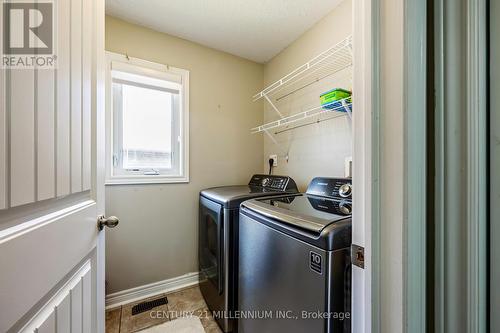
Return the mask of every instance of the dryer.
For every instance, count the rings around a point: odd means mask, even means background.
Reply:
[[[252,177],[247,185],[225,186],[206,189],[200,192],[199,213],[199,255],[200,289],[209,308],[213,313],[214,317],[224,332],[231,332],[235,326],[235,312],[237,308],[237,286],[238,278],[237,273],[238,261],[239,207],[242,202],[249,199],[295,193],[299,192],[295,182],[291,177],[272,175],[265,175],[257,174]]]

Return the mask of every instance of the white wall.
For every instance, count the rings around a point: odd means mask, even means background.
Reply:
[[[279,162],[274,174],[282,174],[291,176],[296,180],[301,190],[305,190],[311,179],[316,176],[331,176],[344,177],[344,159],[352,154],[352,142],[350,122],[346,116],[316,124],[310,125],[275,135],[278,145],[266,136],[264,140],[264,169],[268,169],[269,154],[277,154]],[[265,65],[264,70],[265,84],[269,85],[296,68],[340,41],[352,33],[352,0],[344,0],[335,9],[289,46]],[[277,105],[281,112],[287,116],[319,105],[319,98],[320,94],[334,88],[352,89],[352,69],[346,69],[339,73],[310,86],[294,94],[280,100]],[[265,121],[269,122],[279,118],[273,109],[265,101]],[[288,154],[289,161],[285,162]]]
[[[246,60],[187,41],[106,16],[106,50],[190,70],[190,184],[182,184],[106,186],[106,214],[120,217],[120,225],[106,234],[108,294],[114,292],[182,275],[197,270],[198,206],[198,194],[201,189],[213,186],[247,183],[251,174],[262,172],[263,146],[262,136],[250,135],[250,128],[262,121],[262,103],[253,103],[251,96],[263,87],[263,65]]]

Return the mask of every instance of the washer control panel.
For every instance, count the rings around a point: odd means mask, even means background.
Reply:
[[[249,183],[250,186],[254,186],[263,187],[270,190],[277,191],[292,191],[297,192],[297,187],[294,181],[289,177],[284,176],[266,175],[254,175],[251,179]]]
[[[312,195],[333,198],[342,199],[350,202],[352,195],[352,180],[349,178],[334,178],[318,177],[313,179],[310,183],[306,193]]]

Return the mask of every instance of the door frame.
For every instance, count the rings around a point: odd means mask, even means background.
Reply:
[[[460,1],[434,0],[435,64],[435,145],[436,149],[434,170],[436,177],[435,186],[434,237],[434,270],[432,280],[434,310],[433,329],[438,332],[457,326],[468,332],[486,332],[488,328],[487,234],[488,212],[488,198],[487,135],[488,131],[487,114],[487,55],[486,34],[487,0],[464,0]],[[450,221],[450,210],[459,211],[462,206],[465,214],[454,221]],[[453,109],[450,101],[457,100],[457,95],[463,96],[463,108]],[[445,193],[465,189],[465,195],[461,197],[447,196]],[[454,82],[458,78],[463,78],[465,83],[463,87]],[[464,179],[460,184],[453,184],[458,175]],[[463,142],[451,140],[452,136],[463,138]],[[454,292],[458,287],[465,291],[461,295]],[[457,282],[457,274],[464,277]],[[452,27],[462,26],[462,31]],[[465,311],[460,304],[467,304]],[[463,256],[458,258],[461,248]],[[455,164],[460,159],[460,165]]]
[[[500,312],[500,289],[495,282],[499,280],[500,274],[500,266],[497,259],[500,255],[500,208],[495,200],[500,196],[500,178],[497,171],[500,167],[500,147],[497,140],[500,136],[500,119],[498,110],[500,109],[500,96],[493,93],[498,90],[500,86],[500,73],[498,62],[493,63],[500,53],[500,43],[494,42],[492,37],[495,36],[495,32],[500,31],[500,23],[492,18],[500,17],[500,4],[496,1],[488,1],[488,23],[487,32],[488,38],[487,73],[489,76],[488,91],[489,111],[488,117],[489,127],[488,135],[489,161],[488,170],[490,179],[489,184],[489,205],[488,209],[489,219],[489,223],[487,231],[489,235],[488,245],[488,261],[487,266],[488,280],[487,289],[488,293],[487,320],[490,326],[486,328],[491,332],[496,332],[500,331],[500,319],[497,314]]]
[[[106,98],[105,81],[106,75],[105,40],[105,0],[95,0],[94,8],[96,21],[93,29],[94,43],[96,50],[93,56],[92,87],[94,91],[92,95],[92,104],[94,112],[92,114],[92,145],[95,149],[92,153],[92,175],[93,191],[91,194],[97,204],[97,210],[100,215],[105,215],[105,177],[106,171],[105,158],[106,154],[105,119],[105,102]],[[102,249],[96,253],[96,285],[97,293],[93,296],[98,299],[92,304],[97,304],[96,311],[95,309],[97,333],[105,333],[105,297],[98,298],[97,295],[105,296],[105,238],[106,228],[103,228],[97,240],[97,248]]]
[[[364,247],[364,269],[352,265],[352,332],[356,333],[371,332],[373,327],[378,327],[379,309],[379,273],[378,269],[379,257],[379,215],[377,210],[379,206],[378,169],[379,126],[378,122],[379,116],[378,86],[379,76],[379,37],[380,25],[378,19],[379,1],[353,0],[353,7],[353,103],[356,110],[361,110],[365,112],[353,112],[352,122],[353,134],[353,206],[356,207],[353,211],[352,243]]]
[[[355,67],[353,83],[355,108],[364,112],[353,112],[353,204],[356,208],[353,213],[353,244],[364,247],[364,269],[353,266],[352,324],[353,332],[383,332],[382,324],[388,314],[393,314],[391,327],[401,332],[425,332],[426,314],[426,187],[426,128],[426,77],[427,9],[425,1],[413,0],[398,1],[392,0],[353,0],[353,13],[354,62]],[[397,217],[391,222],[401,233],[396,235],[401,238],[397,244],[389,244],[381,241],[383,211],[392,208],[382,198],[391,182],[400,182],[400,193],[390,194],[402,197],[403,206]],[[382,132],[388,114],[383,103],[394,97],[399,98],[399,110],[403,110],[402,121],[398,123],[394,131]],[[387,155],[380,145],[389,140],[401,141],[393,168],[399,170],[396,176],[389,179],[382,169],[388,166]],[[388,91],[382,91],[382,78],[392,80],[394,85],[402,87],[399,96],[392,96]],[[400,66],[394,71],[383,64],[382,54],[390,54]],[[391,15],[400,29],[383,29],[382,22],[386,15]],[[384,260],[382,253],[395,253],[397,260]],[[389,293],[394,295],[390,302],[382,298]],[[398,49],[388,49],[389,45]]]
[[[406,0],[404,10],[405,19],[404,26],[404,104],[405,108],[404,115],[404,201],[403,252],[405,250],[403,274],[403,303],[404,311],[403,326],[406,332],[426,332],[427,284],[426,280],[427,252],[427,182],[427,156],[428,152],[427,141],[427,68],[427,1],[415,0]]]

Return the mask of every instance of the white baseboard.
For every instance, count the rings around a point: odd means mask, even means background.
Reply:
[[[193,272],[181,276],[133,288],[117,292],[106,296],[106,309],[110,309],[132,302],[164,293],[173,291],[198,284],[199,280],[199,272]]]

